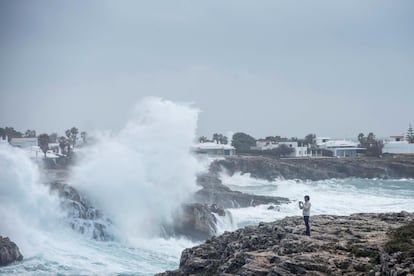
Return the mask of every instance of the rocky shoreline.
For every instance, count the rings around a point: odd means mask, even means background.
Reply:
[[[292,159],[278,159],[269,157],[253,156],[235,156],[224,159],[215,161],[211,164],[210,169],[211,173],[216,174],[224,170],[231,175],[237,172],[246,173],[250,173],[252,177],[264,179],[271,181],[279,178],[286,179],[311,180],[320,180],[336,178],[348,178],[352,177],[359,178],[380,178],[384,179],[401,178],[414,178],[414,156],[385,156],[381,158],[368,157],[362,158],[314,158]]]
[[[179,269],[159,275],[217,274],[258,275],[290,275],[313,271],[317,274],[360,273],[370,272],[408,271],[413,272],[412,259],[408,263],[409,270],[403,265],[395,263],[395,258],[385,254],[382,250],[387,231],[413,219],[413,214],[361,214],[348,217],[326,216],[312,216],[312,238],[301,236],[303,226],[302,218],[298,217],[287,218],[278,222],[245,228],[216,237],[217,229],[216,224],[218,216],[232,219],[226,208],[239,208],[264,204],[280,205],[291,202],[286,198],[254,195],[233,191],[222,183],[219,177],[222,170],[232,174],[237,172],[249,173],[254,177],[272,181],[279,178],[303,180],[320,180],[332,178],[414,178],[414,157],[357,158],[353,159],[323,158],[293,159],[277,159],[266,157],[236,156],[212,162],[208,173],[198,176],[197,183],[201,188],[175,214],[173,225],[162,225],[164,237],[183,236],[193,240],[207,240],[206,243],[192,249],[187,249],[183,252]],[[48,182],[50,190],[59,196],[62,209],[67,212],[69,225],[75,230],[84,233],[90,234],[91,238],[102,241],[113,240],[111,232],[112,221],[92,206],[72,187],[64,183],[64,178]],[[2,266],[23,258],[15,244],[6,238],[1,238],[0,257]],[[381,263],[364,262],[349,255],[349,250],[357,250],[352,245],[362,246],[364,252],[373,252],[381,258]],[[330,260],[324,258],[335,253],[338,259]],[[368,244],[368,240],[374,240],[378,245]],[[276,246],[286,253],[281,255]],[[319,255],[315,253],[320,251],[326,255]],[[375,234],[382,239],[374,239]],[[321,267],[320,261],[327,263]],[[290,255],[285,252],[293,251]]]
[[[311,217],[311,223],[312,233],[310,237],[304,235],[303,217],[290,217],[271,223],[261,223],[256,226],[250,226],[209,239],[204,244],[184,250],[181,257],[179,269],[158,274],[160,276],[195,275],[343,275],[409,275],[414,273],[414,231],[414,213],[403,212],[399,213],[365,214],[356,214],[349,216],[339,216],[321,215]],[[398,247],[399,241],[393,240],[393,236],[411,235],[403,244],[407,243],[409,246],[406,253],[403,246]],[[391,247],[397,245],[397,248]]]

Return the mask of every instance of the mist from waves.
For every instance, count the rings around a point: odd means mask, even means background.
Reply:
[[[171,214],[196,188],[196,174],[205,169],[206,165],[197,161],[189,150],[194,141],[199,111],[190,105],[175,103],[158,98],[146,98],[137,104],[131,119],[119,133],[114,134],[104,133],[97,144],[79,152],[83,157],[74,169],[68,183],[73,186],[98,209],[112,220],[115,240],[107,242],[92,240],[89,235],[83,235],[71,229],[68,223],[67,213],[60,208],[60,202],[56,195],[49,193],[48,187],[40,182],[38,169],[22,150],[11,147],[6,143],[0,145],[0,234],[9,237],[18,245],[24,257],[23,261],[12,265],[0,268],[0,274],[15,274],[34,275],[55,273],[60,274],[79,274],[96,275],[109,274],[150,275],[177,267],[182,249],[194,246],[194,242],[180,238],[167,239],[160,237],[160,225],[171,220]]]
[[[345,179],[333,179],[316,181],[282,180],[268,181],[250,177],[250,174],[243,174],[237,173],[231,176],[224,173],[220,175],[223,183],[232,189],[251,194],[286,197],[293,201],[288,204],[283,204],[272,210],[268,210],[269,205],[265,205],[231,210],[237,228],[248,225],[255,224],[261,221],[268,222],[283,218],[287,216],[301,216],[301,211],[298,207],[298,201],[303,200],[304,195],[309,195],[312,202],[311,215],[325,214],[338,215],[349,215],[353,213],[365,213],[398,212],[403,211],[414,212],[414,179],[393,179],[395,180],[349,178]]]
[[[151,97],[143,100],[137,104],[131,119],[118,134],[102,134],[98,143],[84,153],[85,158],[74,170],[70,183],[91,201],[92,205],[114,220],[115,237],[130,241],[145,237],[157,237],[160,233],[160,225],[165,222],[170,222],[173,212],[186,200],[189,195],[198,189],[196,185],[196,176],[203,168],[190,151],[191,146],[195,139],[198,116],[199,111],[188,104],[180,104],[158,98]]]
[[[7,143],[0,142],[0,235],[9,237],[18,244],[21,250],[24,254],[33,255],[38,253],[39,245],[45,242],[48,238],[48,232],[53,231],[53,229],[62,227],[63,223],[63,216],[59,209],[59,200],[54,196],[50,195],[47,187],[39,182],[39,172],[37,167],[29,158],[24,151],[18,148],[13,148]]]

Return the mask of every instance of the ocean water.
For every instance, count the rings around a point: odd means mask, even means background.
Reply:
[[[262,221],[267,222],[289,216],[301,215],[301,211],[298,207],[298,202],[303,200],[304,195],[309,195],[311,204],[311,215],[323,214],[342,215],[349,215],[353,213],[361,213],[398,212],[403,211],[414,212],[414,179],[398,179],[392,180],[347,178],[349,179],[333,179],[317,181],[277,180],[270,182],[265,180],[255,179],[251,178],[249,174],[236,174],[230,177],[224,174],[221,177],[223,183],[232,189],[247,193],[262,195],[277,196],[288,197],[292,202],[288,204],[284,204],[273,210],[268,210],[269,205],[262,205],[253,207],[229,210],[233,216],[235,227],[240,227]]]
[[[114,241],[98,241],[91,239],[89,235],[79,233],[70,229],[66,214],[60,207],[58,198],[50,193],[42,181],[38,167],[29,159],[23,151],[0,143],[0,235],[9,237],[17,243],[24,257],[24,261],[0,269],[0,275],[152,275],[156,273],[177,268],[182,250],[197,245],[188,239],[163,239],[158,231],[160,223],[167,221],[171,218],[171,213],[197,189],[195,175],[207,169],[209,161],[196,159],[188,150],[195,138],[198,116],[198,110],[187,104],[179,104],[155,98],[148,98],[139,103],[130,120],[119,133],[101,134],[101,142],[81,153],[84,158],[72,171],[68,182],[75,187],[114,222],[113,231]],[[268,210],[269,205],[227,210],[233,220],[217,217],[219,233],[264,221],[271,221],[302,213],[297,206],[305,194],[310,195],[312,204],[312,214],[325,214],[346,215],[357,212],[385,212],[414,211],[414,179],[389,180],[347,179],[335,179],[320,181],[277,180],[270,182],[251,178],[249,174],[223,175],[222,182],[235,190],[253,194],[283,196],[292,199],[291,203],[282,205],[273,210]]]

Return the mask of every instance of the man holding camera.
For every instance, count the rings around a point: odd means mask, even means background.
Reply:
[[[303,211],[304,220],[306,228],[306,235],[309,236],[310,236],[310,231],[309,220],[311,204],[310,202],[310,198],[307,194],[304,198],[305,202],[299,201],[299,208],[304,210]]]

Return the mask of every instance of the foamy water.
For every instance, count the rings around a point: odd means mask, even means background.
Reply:
[[[288,216],[301,215],[301,210],[298,209],[298,201],[303,200],[304,195],[309,195],[311,199],[313,215],[320,214],[349,215],[353,213],[368,212],[399,212],[403,210],[411,212],[414,212],[414,179],[408,179],[389,180],[373,179],[359,179],[355,178],[314,181],[278,180],[270,182],[265,180],[251,178],[249,174],[236,174],[231,177],[224,174],[221,176],[224,185],[228,185],[231,189],[254,194],[285,197],[289,198],[292,202],[288,204],[281,205],[279,211],[266,209],[271,205],[264,205],[255,207],[236,209],[230,209],[239,227],[248,224],[257,223],[261,221],[270,221]]]

